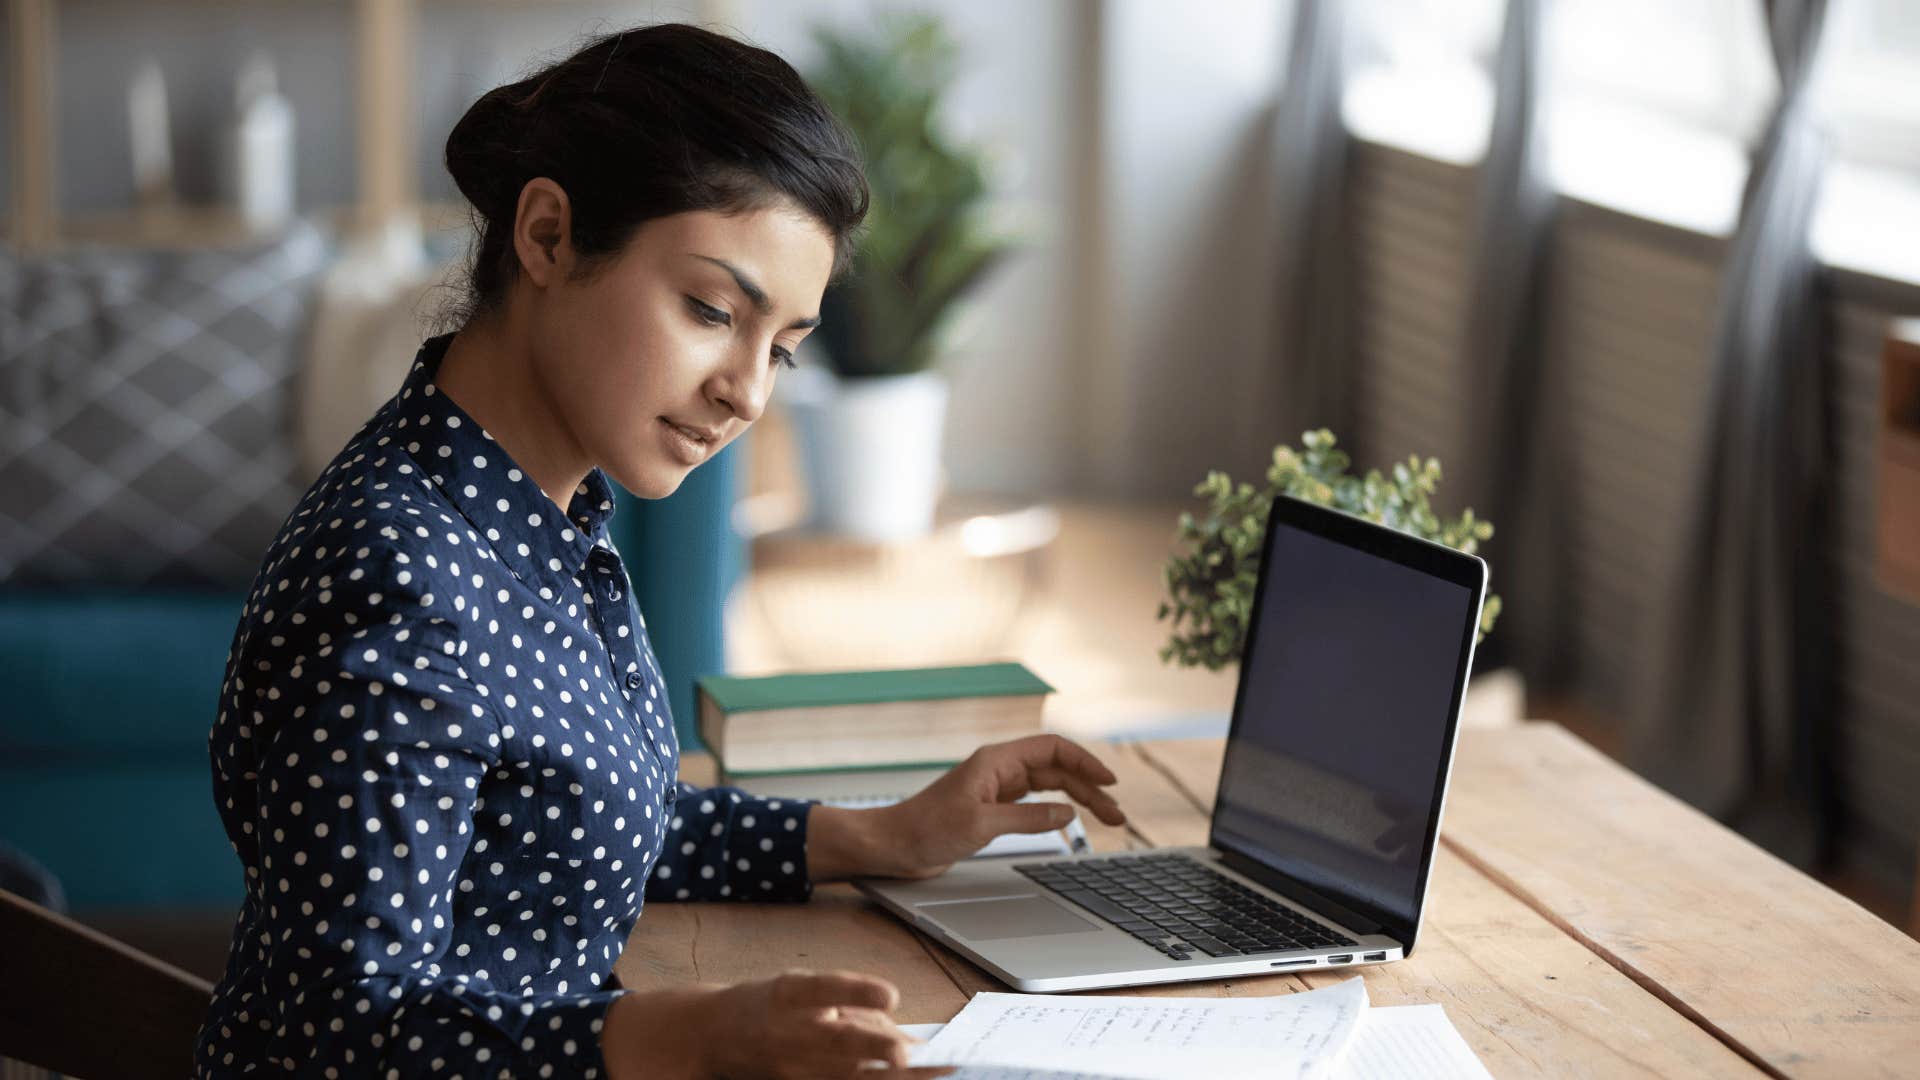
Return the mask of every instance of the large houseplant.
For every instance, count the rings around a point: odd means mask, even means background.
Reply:
[[[829,288],[822,302],[822,325],[815,335],[827,370],[806,367],[791,374],[783,394],[794,418],[813,500],[816,525],[883,540],[915,535],[929,527],[938,492],[940,447],[947,397],[946,380],[933,368],[939,358],[942,331],[960,302],[1010,250],[1010,239],[995,234],[984,221],[989,192],[987,157],[978,149],[956,145],[939,123],[944,97],[957,69],[959,49],[937,17],[899,12],[877,20],[870,33],[816,29],[820,59],[809,75],[810,84],[856,137],[862,149],[873,201],[848,274]]]
[[[1213,470],[1193,492],[1210,503],[1202,518],[1184,511],[1178,521],[1177,548],[1164,569],[1169,597],[1159,606],[1158,619],[1172,621],[1171,638],[1159,653],[1162,661],[1217,670],[1241,658],[1258,576],[1261,548],[1273,499],[1278,493],[1328,506],[1470,553],[1493,534],[1493,526],[1467,510],[1450,519],[1436,516],[1429,503],[1442,475],[1439,461],[1414,457],[1394,465],[1389,476],[1372,469],[1363,476],[1348,475],[1349,455],[1335,448],[1335,436],[1323,429],[1303,434],[1302,447],[1276,446],[1263,489],[1244,482],[1236,485],[1227,474]],[[1500,597],[1489,594],[1483,606],[1479,636],[1490,632],[1501,609]]]

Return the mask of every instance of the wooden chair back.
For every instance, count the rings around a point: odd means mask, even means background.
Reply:
[[[0,890],[0,1047],[0,1057],[91,1080],[191,1075],[193,1045],[214,990],[210,983],[8,891]]]

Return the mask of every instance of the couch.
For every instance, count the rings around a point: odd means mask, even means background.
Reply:
[[[309,344],[329,339],[321,282],[342,257],[328,239],[303,234],[229,258],[104,251],[30,258],[0,252],[0,540],[0,839],[52,871],[74,911],[229,910],[243,896],[242,875],[214,809],[206,741],[251,569],[314,470],[292,441],[299,387],[312,387]],[[735,448],[696,471],[671,498],[647,503],[621,492],[612,525],[658,650],[683,745],[697,748],[690,700],[694,676],[723,669],[722,600],[741,570],[744,552],[728,521],[736,487]],[[217,526],[164,520],[184,500],[209,503]],[[190,413],[220,391],[235,395],[216,419]],[[246,505],[211,505],[222,491],[243,486]],[[207,300],[238,281],[254,299]],[[196,325],[158,330],[197,310]],[[392,391],[373,385],[375,402]]]

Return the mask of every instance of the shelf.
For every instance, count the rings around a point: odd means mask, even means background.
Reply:
[[[1876,573],[1882,588],[1920,604],[1920,320],[1896,320],[1889,328],[1883,355],[1876,518]]]
[[[140,248],[240,248],[269,237],[273,232],[252,230],[233,208],[214,205],[179,205],[148,210],[113,210],[66,215],[56,220],[48,234],[35,247],[41,250],[54,250],[77,244]],[[424,233],[464,232],[470,228],[469,207],[464,201],[435,201],[412,205],[411,210],[419,215]],[[345,233],[361,221],[364,210],[357,204],[301,210],[299,217],[319,217]],[[15,234],[10,221],[0,220],[0,242],[11,243]],[[396,212],[410,212],[406,206]]]
[[[68,239],[136,244],[220,244],[245,241],[252,234],[230,209],[214,207],[175,207],[162,210],[63,215],[58,207],[53,99],[57,57],[59,4],[52,0],[6,0],[9,96],[9,158],[18,165],[5,234],[9,243],[27,252],[53,248]],[[347,224],[377,225],[418,204],[411,104],[411,60],[416,54],[417,0],[354,0],[351,9],[355,28],[356,60],[358,203],[339,213]]]

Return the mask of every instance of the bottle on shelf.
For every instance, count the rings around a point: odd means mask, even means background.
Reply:
[[[243,221],[251,230],[266,231],[281,227],[293,216],[294,203],[293,131],[294,117],[290,103],[278,89],[276,71],[269,55],[257,51],[242,66],[236,84],[236,117],[231,144],[232,189]]]

